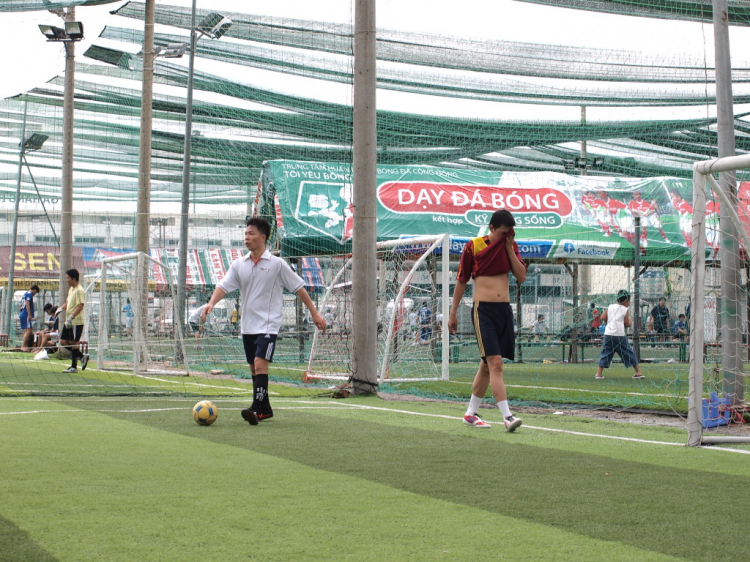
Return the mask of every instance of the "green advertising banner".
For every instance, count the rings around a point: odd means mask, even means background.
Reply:
[[[635,244],[635,216],[641,220],[641,261],[646,265],[684,265],[690,261],[692,206],[692,180],[662,177],[644,179],[578,176],[549,172],[501,172],[418,166],[378,166],[377,191],[378,240],[447,233],[455,237],[454,251],[459,251],[466,239],[487,233],[489,217],[497,208],[512,211],[517,222],[516,235],[523,257],[539,262],[567,261],[606,264],[632,264]],[[272,236],[284,255],[311,255],[350,252],[353,226],[351,165],[347,164],[289,161],[267,161],[264,166],[254,206],[254,213],[269,218],[274,226]],[[709,201],[707,212],[709,254],[718,252],[718,204]],[[740,188],[741,203],[747,206],[748,190]]]

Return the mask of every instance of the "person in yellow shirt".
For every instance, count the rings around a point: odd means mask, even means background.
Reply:
[[[66,272],[66,280],[69,286],[69,290],[66,302],[62,304],[59,308],[66,311],[67,317],[60,338],[60,347],[66,347],[71,350],[72,365],[63,373],[77,373],[77,359],[81,358],[81,369],[85,371],[90,355],[81,353],[79,349],[79,342],[83,332],[84,322],[83,312],[85,304],[85,292],[79,281],[80,275],[77,269],[71,269]]]

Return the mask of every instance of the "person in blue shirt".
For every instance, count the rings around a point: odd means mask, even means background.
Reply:
[[[417,314],[420,326],[420,344],[424,345],[428,344],[432,334],[431,322],[432,312],[430,308],[425,303],[420,309]]]
[[[34,316],[34,296],[40,292],[39,285],[33,284],[23,296],[20,305],[19,316],[20,326],[23,331],[23,336],[22,340],[21,351],[28,352],[33,345],[33,322],[36,318]]]
[[[133,326],[134,318],[134,314],[132,306],[129,297],[126,301],[126,305],[123,306],[123,311],[125,315],[125,325],[124,336],[127,337],[131,335]]]
[[[680,341],[684,341],[688,334],[688,327],[686,321],[686,317],[684,314],[680,314],[677,320],[674,325],[673,330],[674,337]]]

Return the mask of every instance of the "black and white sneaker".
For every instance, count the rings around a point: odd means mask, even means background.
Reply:
[[[75,367],[72,366],[67,369],[62,372],[64,373],[77,373],[78,371],[76,367]]]
[[[505,427],[507,432],[513,432],[522,425],[522,421],[520,418],[516,418],[512,415],[507,417],[504,421]]]
[[[89,354],[84,354],[81,361],[81,370],[84,371],[86,370],[89,360]]]

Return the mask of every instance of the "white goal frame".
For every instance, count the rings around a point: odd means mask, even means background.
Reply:
[[[104,353],[109,345],[109,338],[108,331],[109,321],[107,312],[109,307],[105,306],[106,299],[107,265],[113,265],[117,267],[117,262],[136,260],[136,287],[148,287],[148,279],[149,261],[156,265],[162,267],[172,292],[173,303],[177,301],[171,272],[168,266],[142,252],[135,252],[102,260],[102,268],[100,278],[100,307],[97,364],[97,370],[106,370],[104,363]],[[143,343],[138,336],[133,338],[133,375],[138,376],[145,374],[186,375],[190,373],[187,354],[181,325],[176,320],[178,315],[173,315],[173,323],[174,335],[181,348],[185,371],[159,370],[148,369],[142,373],[141,362]],[[136,290],[133,306],[134,318],[133,334],[143,334],[143,318],[140,313],[143,303],[143,292]]]
[[[410,284],[416,269],[438,248],[442,249],[439,281],[443,289],[440,301],[440,310],[442,315],[441,336],[441,375],[437,377],[405,378],[392,378],[388,377],[389,367],[390,344],[393,340],[397,314],[391,314],[387,325],[382,328],[387,331],[384,349],[378,367],[378,385],[386,382],[449,381],[449,334],[447,328],[449,314],[450,288],[450,234],[423,236],[381,242],[377,244],[377,250],[420,245],[430,245],[416,261],[400,286],[397,294],[394,298],[394,303],[403,298]],[[314,355],[318,339],[322,334],[317,328],[314,333],[305,379],[339,380],[348,381],[351,377],[351,373],[316,373],[312,371]],[[352,261],[351,257],[336,274],[329,285],[323,298],[319,304],[320,310],[324,309],[341,277],[350,265]]]
[[[750,443],[750,437],[710,435],[704,435],[702,420],[703,400],[703,361],[706,237],[706,183],[719,197],[722,209],[726,209],[735,223],[742,243],[746,249],[750,250],[750,241],[740,219],[736,209],[718,181],[713,177],[714,173],[728,172],[750,168],[750,155],[745,155],[720,158],[695,163],[693,174],[693,207],[691,259],[692,263],[691,280],[691,295],[692,311],[690,323],[689,381],[687,426],[688,432],[688,446],[700,446],[704,444],[735,443]]]

